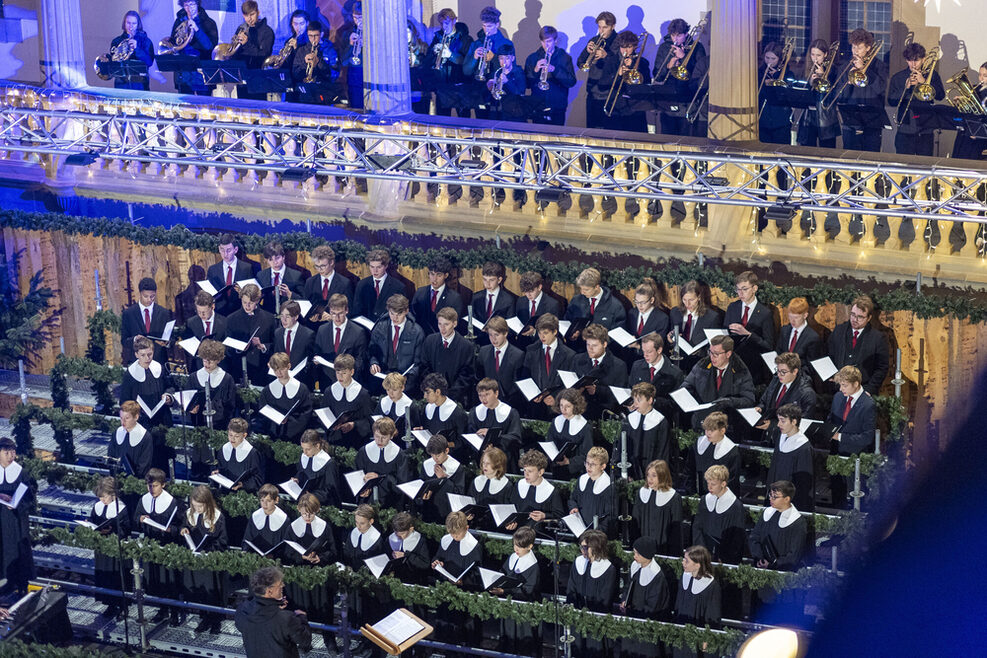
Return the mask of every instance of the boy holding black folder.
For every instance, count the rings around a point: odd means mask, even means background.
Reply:
[[[506,580],[498,586],[488,590],[492,595],[499,596],[510,595],[513,600],[528,601],[538,600],[541,595],[540,566],[536,555],[533,550],[536,537],[534,529],[524,525],[513,533],[513,552],[503,563],[501,571]],[[500,624],[501,634],[497,650],[522,655],[538,656],[541,638],[540,627],[514,621],[513,619],[503,619]]]
[[[161,469],[151,468],[145,477],[148,493],[142,496],[135,512],[135,523],[148,538],[163,544],[176,544],[181,541],[179,534],[185,509],[182,503],[165,490],[166,476]],[[183,587],[183,575],[181,571],[158,564],[149,563],[144,565],[147,578],[147,590],[150,595],[172,598]],[[160,623],[170,618],[169,624],[176,627],[180,622],[179,610],[162,607],[151,622]]]
[[[461,512],[452,512],[446,519],[445,525],[447,532],[440,541],[440,546],[433,558],[432,567],[439,582],[452,581],[458,586],[465,587],[474,582],[474,577],[482,563],[484,556],[482,546],[476,537],[469,532],[469,526],[465,515]],[[468,636],[479,637],[472,634],[474,620],[462,612],[456,612],[444,605],[439,607],[436,619],[436,631],[442,634],[449,642],[462,643]]]
[[[500,388],[495,379],[484,378],[477,384],[476,389],[481,403],[469,412],[468,431],[480,437],[482,443],[477,447],[477,455],[492,440],[488,438],[492,430],[497,430],[496,445],[506,453],[509,460],[516,460],[519,453],[522,431],[519,412],[499,399]]]

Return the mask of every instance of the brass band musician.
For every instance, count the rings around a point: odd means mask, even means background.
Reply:
[[[112,40],[110,48],[111,52],[115,51],[124,41],[129,42],[127,47],[130,51],[130,56],[126,59],[139,61],[149,67],[154,61],[154,46],[144,30],[140,15],[135,11],[129,11],[125,14],[122,24],[123,33]],[[146,74],[139,77],[133,76],[129,78],[114,77],[114,87],[125,89],[142,89],[146,91],[149,89],[149,80]]]
[[[539,33],[541,48],[527,57],[524,68],[534,107],[533,122],[563,126],[565,119],[569,89],[575,85],[576,80],[571,57],[561,48],[557,47],[558,32],[553,26],[544,26]]]
[[[245,0],[240,7],[244,22],[234,35],[231,45],[238,47],[231,59],[245,62],[248,69],[261,69],[264,62],[272,54],[275,37],[273,29],[267,25],[266,18],[260,18],[258,3],[254,0]],[[237,98],[266,99],[266,94],[262,93],[256,94],[248,94],[247,85],[237,85]]]
[[[927,79],[922,63],[926,60],[926,49],[920,44],[913,42],[904,47],[903,56],[907,64],[906,68],[892,76],[889,84],[888,103],[896,107],[898,128],[895,137],[895,149],[897,154],[922,155],[933,156],[934,142],[934,129],[924,130],[916,120],[913,112],[909,111],[905,117],[906,109],[932,105],[932,101],[926,101],[914,96],[922,85],[931,85],[935,102],[945,99],[945,91],[939,73],[933,68]]]
[[[850,33],[849,39],[852,55],[850,70],[836,82],[836,87],[840,90],[839,103],[858,105],[868,105],[884,109],[885,90],[887,83],[887,71],[885,63],[871,51],[876,45],[874,34],[864,29],[859,28]],[[880,152],[884,121],[866,123],[862,125],[849,124],[844,115],[842,126],[843,148],[849,150],[858,150]],[[866,84],[860,85],[846,82],[844,78],[856,74],[865,74]]]
[[[346,80],[347,96],[350,108],[363,109],[363,60],[364,56],[363,39],[363,25],[362,2],[358,0],[352,4],[350,20],[339,28],[336,39],[336,47],[339,54],[341,67],[346,70]]]
[[[836,72],[828,57],[835,57],[838,44],[834,45],[831,53],[829,44],[820,38],[811,42],[806,60],[807,64],[806,81],[816,100],[815,105],[806,108],[799,120],[797,143],[801,146],[817,146],[827,148],[836,148],[836,138],[840,133],[839,117],[835,106],[827,108],[824,104],[824,99],[828,91],[835,83],[834,77]]]
[[[958,133],[953,150],[952,157],[975,160],[985,160],[984,152],[987,147],[987,140],[971,138],[964,129]],[[987,61],[979,66],[977,83],[972,90],[983,107],[987,102]]]
[[[304,102],[327,104],[335,101],[338,96],[337,83],[340,68],[338,56],[331,42],[323,36],[323,25],[318,21],[310,21],[307,26],[307,42],[296,49],[292,65],[292,77],[296,86],[302,85],[304,92],[299,91],[299,98]]]
[[[212,60],[212,51],[219,41],[217,24],[201,7],[200,0],[180,0],[179,4],[182,9],[178,12],[170,34],[175,35],[182,29],[189,29],[192,33],[190,40],[177,54],[195,57],[201,60]],[[201,73],[197,71],[178,71],[175,75],[175,86],[180,93],[203,95],[211,95],[211,88],[205,84]]]
[[[616,19],[613,13],[604,10],[596,18],[598,33],[589,42],[577,59],[577,68],[588,72],[586,100],[586,125],[590,128],[606,128],[607,118],[604,112],[604,106],[610,86],[610,81],[604,82],[603,74],[607,61],[615,52],[616,33],[615,29]]]
[[[762,91],[762,96],[759,100],[759,141],[764,143],[791,144],[791,108],[770,103],[763,97],[765,89],[773,82],[779,80],[784,68],[782,60],[784,56],[781,44],[774,42],[769,42],[765,47],[762,56],[762,63],[758,70],[757,78]]]
[[[607,60],[602,80],[607,82],[608,90],[612,88],[614,95],[618,93],[617,89],[621,87],[620,77],[626,76],[630,71],[637,70],[643,82],[647,82],[647,77],[651,67],[648,61],[637,52],[640,40],[638,35],[626,29],[618,34],[615,42],[617,54]],[[624,95],[629,87],[625,79],[619,99],[611,99],[614,108],[606,126],[611,129],[638,132],[648,132],[647,120],[645,111],[634,108],[632,101]]]
[[[439,29],[433,37],[427,52],[424,66],[431,86],[435,93],[435,114],[449,116],[453,108],[457,108],[457,115],[462,116],[468,112],[468,102],[463,96],[466,78],[463,71],[463,66],[468,55],[471,42],[468,25],[458,21],[455,11],[449,8],[444,8],[438,13]]]
[[[668,32],[657,50],[652,78],[666,85],[673,85],[677,91],[676,96],[683,101],[660,113],[661,133],[667,135],[689,135],[693,128],[686,118],[689,101],[694,96],[698,83],[704,78],[708,68],[708,57],[704,46],[700,43],[695,44],[695,49],[685,65],[688,71],[688,79],[680,80],[671,75],[671,71],[680,65],[687,57],[690,47],[688,40],[690,33],[690,26],[684,19],[676,18],[669,23]],[[706,137],[705,129],[699,136]]]

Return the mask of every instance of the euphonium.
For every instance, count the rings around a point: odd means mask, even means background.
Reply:
[[[297,37],[291,37],[285,44],[279,52],[275,55],[271,55],[264,60],[262,67],[264,69],[276,69],[281,67],[297,46]]]
[[[237,29],[230,43],[219,43],[213,50],[212,56],[214,60],[221,61],[229,60],[239,49],[243,45],[236,39],[239,35],[244,34],[249,30],[249,26],[244,21]]]
[[[542,91],[547,91],[550,87],[548,80],[548,64],[552,55],[554,52],[554,46],[551,51],[546,51],[545,57],[546,65],[540,72],[540,78],[537,84],[538,89]]]
[[[176,54],[185,48],[191,41],[194,34],[192,19],[188,18],[176,27],[174,34],[170,37],[163,39],[159,42],[159,55],[165,55]]]
[[[950,92],[956,91],[954,96],[947,95],[947,101],[960,112],[966,114],[987,115],[987,109],[980,100],[976,90],[980,88],[980,84],[974,87],[967,77],[968,68],[964,68],[948,80],[946,84],[953,85],[956,89],[949,89]]]

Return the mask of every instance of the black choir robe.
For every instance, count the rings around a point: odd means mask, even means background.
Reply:
[[[273,439],[296,443],[303,433],[309,426],[311,420],[313,407],[312,396],[308,387],[297,379],[292,378],[284,385],[277,379],[269,384],[262,390],[260,398],[260,408],[269,405],[281,414],[288,414],[283,423],[276,424],[271,420],[257,413],[265,422],[257,425],[264,428],[269,436]]]
[[[595,389],[595,393],[590,394],[588,390],[584,391],[584,395],[587,401],[587,417],[594,421],[602,417],[603,410],[615,411],[619,406],[609,386],[626,387],[628,378],[627,367],[623,361],[608,351],[596,361],[597,365],[594,365],[594,361],[586,352],[576,355],[573,360],[572,369],[579,378],[588,375],[595,377],[599,380]]]
[[[575,415],[568,419],[560,414],[550,423],[545,441],[554,443],[560,450],[564,443],[570,443],[578,446],[568,459],[568,463],[560,462],[566,458],[559,454],[556,462],[549,464],[553,479],[566,480],[572,479],[584,471],[583,466],[586,456],[594,444],[593,427],[582,415]]]
[[[324,396],[324,401],[336,418],[340,418],[342,414],[348,413],[354,425],[353,429],[347,433],[337,430],[330,432],[329,439],[331,443],[348,447],[355,447],[361,445],[371,433],[370,417],[372,408],[372,401],[366,389],[354,379],[348,387],[344,387],[337,381],[330,386],[328,394]]]
[[[404,283],[387,272],[379,285],[380,291],[378,296],[374,276],[369,276],[362,279],[357,283],[354,293],[352,313],[353,317],[363,316],[375,322],[381,318],[387,316],[386,302],[392,295],[399,294],[408,297],[408,293]]]
[[[738,487],[741,467],[741,459],[740,450],[736,443],[726,436],[715,445],[703,434],[697,439],[692,456],[695,464],[693,482],[689,483],[691,491],[694,486],[696,491],[703,491],[705,487],[704,475],[707,469],[714,465],[723,465],[729,470],[728,487]]]
[[[808,438],[800,432],[792,436],[779,435],[771,460],[766,481],[767,485],[780,480],[787,480],[795,486],[795,494],[791,502],[802,511],[814,512],[814,471],[812,446]]]
[[[324,450],[320,451],[310,458],[303,454],[301,455],[297,471],[294,477],[305,492],[310,493],[316,497],[322,506],[331,505],[336,506],[340,505],[340,486],[338,466],[335,460]]]
[[[341,325],[337,325],[333,322],[323,323],[319,328],[316,335],[314,353],[330,363],[334,362],[336,355],[347,354],[353,356],[355,361],[354,378],[361,378],[365,372],[367,367],[365,358],[368,344],[368,333],[362,326],[348,320]],[[317,379],[320,384],[320,390],[325,391],[336,379],[334,368],[322,365],[317,365]],[[336,339],[338,333],[339,339],[339,346],[336,350]]]
[[[656,408],[643,415],[637,411],[630,412],[623,421],[622,428],[627,437],[627,453],[631,466],[631,471],[633,479],[643,479],[648,464],[655,459],[662,459],[669,462],[671,451],[667,420]],[[619,461],[621,450],[619,435],[614,444],[611,461],[615,463]]]
[[[131,528],[130,509],[122,500],[118,499],[108,505],[98,500],[94,503],[87,521],[97,526],[102,526],[97,531],[101,536],[118,535],[117,519],[119,521],[119,536],[123,539],[129,538]],[[94,555],[94,586],[113,590],[120,590],[121,583],[120,560],[95,550]],[[121,600],[116,597],[96,594],[96,600],[108,605],[119,605]],[[125,565],[123,572],[125,587],[129,590],[132,586],[132,577],[129,565]]]
[[[657,542],[659,555],[679,556],[683,548],[682,534],[683,506],[681,495],[673,488],[662,491],[641,487],[632,507],[632,517],[636,523],[639,536],[650,537]]]
[[[513,590],[505,591],[504,595],[509,595],[514,601],[535,601],[541,598],[541,571],[536,554],[533,550],[522,556],[513,553],[504,561],[501,572],[510,577],[519,579],[522,584]],[[537,656],[541,641],[540,625],[534,626],[509,619],[502,619],[500,623],[501,637],[497,647],[501,650],[519,655]]]
[[[149,493],[142,496],[135,510],[135,529],[142,532],[149,538],[164,544],[185,544],[179,533],[182,525],[186,506],[165,490],[156,498]],[[171,597],[183,587],[183,572],[153,563],[144,564],[148,592],[156,596]],[[162,531],[140,522],[140,517],[146,515],[161,525],[166,525],[167,531]]]
[[[371,416],[376,416],[387,417],[394,421],[398,432],[398,437],[404,437],[407,427],[407,415],[410,413],[412,420],[412,428],[416,427],[416,422],[417,414],[414,406],[414,402],[407,394],[403,393],[400,399],[396,401],[392,400],[386,393],[379,400]]]
[[[0,557],[2,569],[1,577],[7,579],[7,588],[12,588],[20,594],[25,594],[29,578],[34,578],[34,568],[29,527],[29,516],[35,507],[36,495],[36,484],[29,474],[17,461],[0,470],[0,493],[13,497],[21,484],[28,487],[16,509],[11,509],[4,505],[0,505]]]
[[[513,504],[515,491],[510,479],[505,475],[499,478],[489,478],[481,474],[473,478],[472,482],[468,485],[466,495],[473,497],[479,505],[488,506],[492,504]],[[485,513],[477,520],[470,520],[471,523],[488,530],[495,530],[491,514]]]
[[[135,361],[135,353],[133,347],[133,339],[138,336],[161,337],[166,324],[173,319],[173,312],[156,303],[149,308],[150,314],[150,331],[147,332],[142,308],[139,303],[134,303],[121,312],[121,327],[122,363],[129,363]],[[154,360],[163,363],[168,359],[165,348],[155,342],[153,346],[154,352]]]
[[[412,531],[407,538],[403,540],[395,533],[391,533],[387,539],[387,551],[394,564],[392,574],[402,582],[408,584],[425,584],[431,571],[431,566],[430,554],[426,540],[418,531]],[[404,557],[398,558],[394,557],[396,552],[404,553]]]
[[[248,314],[242,309],[232,312],[228,317],[228,337],[249,343],[252,336],[258,337],[263,348],[249,344],[244,352],[227,347],[227,362],[237,382],[243,380],[243,357],[246,357],[247,375],[253,385],[261,385],[269,380],[267,361],[272,352],[275,325],[276,321],[273,315],[258,307],[252,314]]]
[[[306,567],[323,567],[331,565],[338,560],[339,554],[333,534],[333,528],[322,518],[317,516],[308,524],[300,516],[287,526],[284,539],[297,543],[305,549],[306,555],[313,554],[319,557],[319,562],[314,564],[304,559],[294,548],[286,546],[282,554],[282,561],[287,565]],[[306,590],[296,583],[285,583],[285,596],[289,599],[289,608],[305,610],[309,619],[322,623],[332,623],[334,602],[336,591],[332,581],[328,581],[326,585]]]
[[[776,332],[773,309],[755,300],[753,308],[748,312],[748,321],[745,328],[751,334],[744,336],[731,332],[735,345],[735,353],[740,356],[750,372],[755,383],[763,386],[771,374],[760,354],[774,350]],[[728,329],[731,324],[742,324],[744,304],[737,299],[728,306],[723,322],[723,328]]]
[[[364,534],[354,527],[346,537],[342,545],[343,563],[356,571],[365,566],[364,560],[384,553],[386,549],[385,539],[377,527],[371,526]],[[352,627],[357,627],[365,623],[374,623],[380,618],[373,596],[362,593],[360,589],[355,589],[350,592],[349,599],[349,619]]]
[[[433,435],[440,434],[453,444],[451,454],[461,461],[472,461],[476,454],[474,449],[462,439],[462,434],[467,432],[469,417],[466,411],[454,400],[447,397],[441,405],[426,403],[420,419],[421,426]]]
[[[720,498],[708,493],[700,498],[692,529],[692,543],[704,545],[711,553],[714,561],[737,563],[743,558],[746,523],[746,510],[734,493],[728,488]]]
[[[464,494],[466,486],[466,468],[456,459],[450,455],[442,465],[445,469],[447,475],[433,492],[431,497],[421,505],[421,517],[427,522],[444,523],[447,516],[452,511],[447,494]],[[430,457],[423,461],[418,470],[417,478],[428,481],[436,478],[436,463],[434,458]]]
[[[368,473],[372,472],[377,473],[381,478],[376,485],[381,504],[393,508],[399,499],[406,497],[395,486],[409,479],[408,461],[407,456],[397,443],[391,439],[382,449],[373,441],[366,444],[357,452],[355,460],[355,469]],[[372,491],[369,497],[355,501],[359,503],[365,502],[369,503],[373,501]]]
[[[509,470],[516,467],[519,454],[522,435],[522,430],[519,412],[501,400],[493,410],[482,404],[476,406],[470,411],[468,421],[468,429],[470,433],[474,433],[481,429],[499,428],[500,432],[498,437],[490,443],[504,451],[507,456]],[[479,463],[480,455],[476,454],[475,458]]]
[[[577,509],[584,524],[589,528],[593,528],[594,517],[598,518],[598,529],[606,533],[608,537],[614,538],[617,526],[617,507],[616,492],[612,485],[610,476],[604,472],[594,482],[586,472],[581,476],[572,488],[568,502],[568,509]]]
[[[239,478],[243,486],[240,490],[249,493],[255,493],[263,484],[265,480],[264,461],[260,452],[245,439],[234,449],[231,443],[227,442],[216,452],[217,467],[221,475],[235,481]]]
[[[671,600],[667,581],[657,561],[652,559],[648,564],[642,567],[636,560],[631,563],[627,582],[620,600],[626,616],[657,621],[670,607]],[[659,658],[661,651],[655,642],[644,642],[628,639],[619,640],[621,658]]]
[[[133,430],[128,433],[123,426],[117,428],[109,444],[107,453],[109,457],[117,459],[127,458],[133,468],[135,477],[143,479],[152,466],[153,450],[153,443],[151,433],[140,424],[136,424]]]
[[[546,519],[559,520],[568,514],[557,488],[547,480],[543,480],[539,485],[533,486],[523,479],[518,480],[512,491],[512,502],[519,512],[526,514],[539,510],[545,514]],[[533,520],[529,519],[524,524],[535,527],[539,524]]]
[[[275,550],[267,553],[266,557],[275,559],[285,554],[285,546],[277,547],[286,537],[288,516],[280,507],[276,507],[270,515],[266,514],[262,507],[253,512],[247,525],[241,548],[246,551],[254,554],[258,553],[246,543],[249,541],[261,551]]]
[[[229,575],[226,571],[202,570],[187,570],[183,572],[184,590],[188,600],[209,605],[225,606],[229,585]],[[189,535],[194,545],[198,546],[204,541],[198,552],[202,553],[227,551],[229,547],[225,516],[217,508],[211,531],[206,524],[204,515],[196,514],[189,510],[183,514],[182,527],[189,530]]]
[[[449,534],[444,535],[432,560],[442,562],[444,569],[454,576],[460,575],[471,564],[475,565],[463,578],[460,587],[469,588],[479,580],[479,568],[483,562],[484,554],[482,545],[472,533],[468,532],[460,542],[456,540]],[[447,641],[460,644],[468,643],[476,637],[472,631],[476,630],[473,619],[464,612],[451,610],[448,605],[443,604],[437,607],[436,625],[438,633]],[[433,575],[438,583],[450,582],[445,576],[433,570]]]
[[[573,605],[578,609],[587,608],[592,612],[610,613],[617,594],[617,567],[607,559],[590,561],[586,556],[581,555],[576,558],[570,571],[565,602]],[[610,654],[612,640],[599,640],[591,637],[577,636],[574,645],[573,655],[590,658],[602,658]]]
[[[721,592],[719,584],[711,575],[700,579],[694,579],[689,573],[684,573],[676,586],[675,617],[676,623],[685,624],[690,624],[702,627],[706,625],[717,626],[721,620]],[[704,658],[713,654],[701,651],[701,645],[694,648],[673,648],[673,658]]]
[[[124,372],[120,390],[120,403],[131,400],[139,403],[143,402],[141,418],[143,426],[152,429],[158,426],[172,427],[173,423],[171,409],[168,404],[163,405],[151,418],[147,416],[148,410],[153,410],[165,393],[171,393],[175,391],[175,387],[171,377],[166,368],[160,362],[152,361],[148,369],[142,368],[135,360]]]
[[[749,541],[751,557],[757,562],[765,558],[770,564],[768,568],[791,571],[797,570],[802,564],[807,545],[808,530],[807,522],[798,509],[793,505],[781,513],[773,507],[766,507],[751,533]]]
[[[215,413],[212,417],[212,428],[218,430],[225,430],[229,420],[235,416],[237,407],[237,400],[236,389],[232,376],[218,366],[210,375],[203,367],[199,369],[190,380],[191,387],[197,391],[195,398],[189,406],[190,411],[193,407],[198,407],[198,411],[192,415],[192,422],[194,426],[201,427],[208,425],[205,414],[206,406],[205,387],[208,379],[210,387],[210,395],[211,405]]]
[[[473,363],[475,355],[473,343],[469,342],[456,331],[452,335],[448,340],[448,347],[444,347],[444,338],[438,333],[429,334],[423,341],[421,353],[422,357],[421,378],[432,372],[443,374],[449,387],[443,393],[456,400],[465,400],[475,387]]]
[[[525,354],[521,349],[509,343],[505,343],[500,349],[498,367],[496,349],[490,344],[480,347],[474,366],[476,381],[488,377],[498,382],[500,393],[500,398],[513,406],[518,406],[525,402],[516,385],[517,380],[525,378],[520,375],[524,364]]]
[[[446,285],[435,291],[436,301],[434,310],[432,306],[433,289],[430,284],[417,289],[411,302],[410,311],[416,322],[428,336],[438,331],[436,312],[444,308],[449,307],[455,309],[463,325],[467,316],[466,304],[458,292]]]

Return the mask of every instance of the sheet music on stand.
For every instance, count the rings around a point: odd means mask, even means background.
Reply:
[[[101,72],[113,79],[128,82],[139,82],[148,79],[148,66],[139,60],[125,60],[123,61],[117,61],[99,62],[98,66]]]
[[[360,630],[361,634],[382,649],[390,656],[398,656],[418,642],[431,634],[434,630],[432,626],[405,608],[399,608],[373,625],[365,624]]]
[[[235,60],[218,61],[212,60],[203,60],[199,62],[198,70],[203,75],[204,83],[208,85],[231,84],[244,84],[246,72],[247,71],[246,62]]]
[[[292,88],[293,82],[290,73],[290,69],[251,69],[246,71],[244,76],[247,87],[247,91],[252,94],[269,93],[279,94],[284,93]]]

